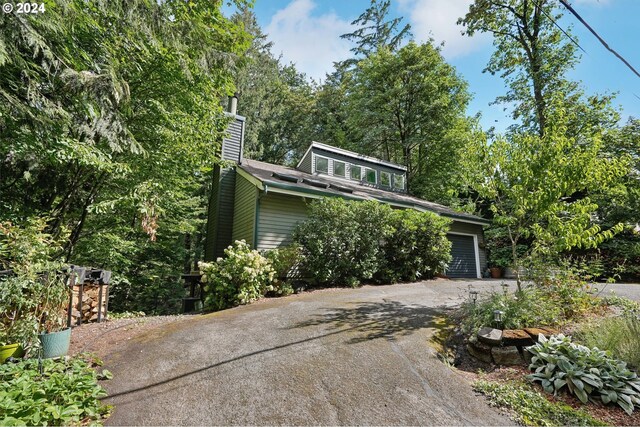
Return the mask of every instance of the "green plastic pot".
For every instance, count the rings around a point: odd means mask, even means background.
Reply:
[[[4,363],[7,358],[12,357],[16,358],[20,358],[24,356],[24,351],[21,344],[15,343],[16,344],[11,344],[3,346],[0,346],[0,363]]]
[[[49,333],[43,333],[38,335],[42,349],[42,358],[52,358],[65,356],[67,353],[69,348],[71,335],[71,328],[68,328],[61,331]]]

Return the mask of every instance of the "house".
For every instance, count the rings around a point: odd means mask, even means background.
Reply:
[[[228,129],[228,137],[223,140],[221,157],[230,163],[226,167],[216,166],[209,210],[205,259],[212,260],[223,255],[223,250],[236,240],[243,239],[259,251],[290,245],[295,226],[307,217],[308,204],[315,199],[325,197],[338,197],[355,200],[376,200],[396,208],[412,209],[434,212],[453,221],[447,236],[452,242],[452,260],[446,275],[453,278],[480,278],[486,267],[486,252],[484,242],[483,226],[488,225],[489,221],[476,216],[457,212],[447,207],[411,196],[407,192],[406,167],[317,142],[312,143],[296,167],[292,168],[243,158],[243,149],[245,118],[235,114],[235,102],[232,97],[232,121]]]

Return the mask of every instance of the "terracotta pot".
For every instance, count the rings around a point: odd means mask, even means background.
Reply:
[[[490,270],[492,279],[493,278],[501,278],[502,274],[502,269],[499,267],[491,267]]]

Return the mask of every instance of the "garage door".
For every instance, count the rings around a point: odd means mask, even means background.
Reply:
[[[458,235],[452,234],[447,235],[452,244],[451,253],[452,259],[446,275],[452,278],[478,278],[477,274],[475,248],[473,236]]]

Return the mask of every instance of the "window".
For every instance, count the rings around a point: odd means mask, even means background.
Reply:
[[[404,189],[404,175],[400,175],[394,174],[393,185],[395,189]]]
[[[376,184],[377,182],[377,180],[376,171],[372,169],[366,168],[365,169],[365,174],[366,182],[370,184]]]
[[[353,180],[361,180],[362,174],[362,170],[361,166],[351,165],[350,170],[350,178]]]
[[[316,172],[320,172],[323,173],[328,174],[328,172],[329,160],[326,158],[318,156],[315,157],[316,161],[316,165],[315,168]]]
[[[391,177],[390,173],[386,172],[380,172],[380,182],[382,186],[390,187],[391,185]]]
[[[334,176],[345,177],[346,175],[346,164],[343,162],[334,160],[333,163],[333,174]]]

